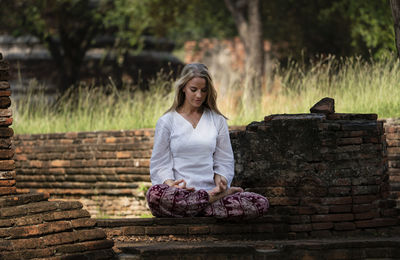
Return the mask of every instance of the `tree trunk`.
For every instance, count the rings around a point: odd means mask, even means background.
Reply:
[[[400,59],[400,0],[390,0],[391,9],[394,22],[394,26],[396,45],[398,58]]]
[[[243,102],[247,109],[254,108],[254,104],[260,104],[262,92],[262,86],[264,67],[264,53],[262,31],[262,27],[260,11],[260,4],[259,0],[225,0],[225,4],[233,16],[241,39],[245,47],[246,56],[245,65],[245,76],[244,85]]]

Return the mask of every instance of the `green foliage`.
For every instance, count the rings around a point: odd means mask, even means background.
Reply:
[[[219,97],[218,102],[220,109],[229,118],[228,125],[245,125],[255,120],[262,120],[265,115],[285,113],[308,113],[310,107],[322,98],[328,96],[336,99],[336,111],[343,113],[377,113],[380,118],[399,117],[400,105],[400,90],[397,85],[400,80],[400,62],[394,58],[366,61],[358,57],[348,58],[336,58],[332,56],[322,58],[315,58],[311,67],[295,62],[290,62],[288,66],[282,67],[277,64],[267,89],[272,89],[272,92],[264,91],[260,104],[255,104],[253,109],[241,106],[241,93],[230,93]],[[66,95],[55,105],[49,106],[47,99],[43,93],[32,93],[22,99],[13,101],[14,122],[13,127],[16,134],[31,133],[43,133],[77,131],[117,130],[155,127],[156,120],[169,108],[173,100],[172,85],[173,81],[170,75],[160,73],[157,78],[150,82],[150,91],[145,91],[126,89],[118,90],[112,85],[105,87],[94,87],[80,86],[73,95]]]
[[[395,51],[395,40],[393,28],[393,23],[389,1],[390,0],[364,0],[362,1],[346,0],[333,1],[332,6],[322,11],[320,15],[320,19],[325,19],[335,13],[337,13],[349,20],[351,39],[352,39],[351,44],[358,53],[362,53],[364,54],[371,51],[375,58],[379,58],[380,57],[389,51]]]

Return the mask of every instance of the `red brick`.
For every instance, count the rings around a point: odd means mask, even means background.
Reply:
[[[113,241],[109,240],[101,240],[97,241],[91,241],[79,243],[64,245],[62,245],[55,247],[55,251],[59,254],[65,254],[69,253],[82,252],[95,250],[111,248],[114,244]]]
[[[91,218],[83,218],[79,219],[75,219],[71,220],[71,224],[73,228],[91,227],[94,227],[96,224],[96,220]]]
[[[15,164],[14,160],[0,160],[0,170],[3,171],[10,170],[14,170],[15,166]]]
[[[122,234],[125,235],[145,235],[145,227],[143,226],[125,226],[127,227],[122,227]]]
[[[79,235],[76,235],[80,232],[83,232],[81,231],[76,231],[74,232],[64,232],[48,235],[42,237],[43,245],[46,246],[50,246],[62,244],[71,243],[77,241]],[[82,230],[85,231],[86,233],[86,230]]]
[[[323,222],[319,223],[312,223],[312,226],[313,230],[324,230],[333,228],[333,223],[331,222]]]
[[[42,249],[36,249],[20,250],[12,252],[6,252],[2,253],[3,260],[4,259],[23,259],[42,258],[47,258],[54,255],[54,253],[53,249],[49,248],[44,248]]]
[[[4,187],[6,186],[8,187],[13,186],[17,183],[16,182],[15,180],[0,180],[0,187]]]
[[[12,124],[13,120],[13,118],[4,118],[0,117],[0,126],[10,126]]]
[[[341,222],[339,223],[335,223],[334,225],[334,229],[337,230],[355,230],[356,228],[355,224],[352,222]]]
[[[16,187],[0,187],[0,195],[3,195],[16,194]],[[0,214],[1,216],[1,212],[0,210]]]
[[[350,221],[354,219],[353,214],[328,214],[326,215],[315,215],[311,216],[312,223],[313,222],[335,222]]]
[[[101,229],[91,229],[89,230],[83,230],[75,231],[74,233],[75,241],[87,241],[101,239],[105,239],[106,237],[104,231]]]
[[[42,248],[44,247],[42,239],[39,237],[37,238],[20,239],[16,239],[10,240],[11,242],[11,247],[13,250],[26,249]]]

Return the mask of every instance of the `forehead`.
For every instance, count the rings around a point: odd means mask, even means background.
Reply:
[[[206,80],[203,78],[197,77],[195,77],[193,78],[187,82],[186,86],[193,87],[203,88],[206,87]]]

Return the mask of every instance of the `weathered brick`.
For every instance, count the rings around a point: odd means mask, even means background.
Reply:
[[[321,199],[321,203],[324,205],[338,205],[351,204],[352,202],[352,197],[348,196],[346,197],[329,197],[323,198]]]
[[[62,254],[80,252],[91,251],[100,249],[104,249],[111,248],[114,244],[112,240],[99,240],[97,241],[90,241],[65,245],[56,246],[54,250],[55,250],[56,254]]]
[[[354,204],[358,204],[371,203],[377,200],[378,198],[378,196],[376,195],[360,195],[356,196],[353,196],[353,202]]]
[[[375,204],[359,204],[357,205],[353,205],[353,212],[356,213],[368,212],[372,210],[377,209],[377,205]]]
[[[209,225],[210,229],[210,234],[232,234],[251,233],[252,231],[252,227],[249,225]]]
[[[332,205],[330,206],[329,207],[329,212],[332,213],[343,213],[352,212],[352,205]]]
[[[186,235],[188,231],[188,230],[187,226],[183,225],[181,226],[151,226],[145,227],[145,234],[148,235]]]
[[[0,127],[0,137],[12,137],[14,133],[13,129],[8,127]]]
[[[15,166],[15,164],[14,160],[0,160],[0,171],[14,170]]]
[[[5,89],[9,89],[10,87],[9,82],[7,81],[0,81],[0,89],[4,90]]]
[[[188,234],[191,235],[200,235],[209,234],[210,230],[208,226],[206,225],[202,225],[198,226],[189,226],[188,229]]]
[[[0,171],[0,180],[6,180],[15,179],[16,176],[15,171]]]
[[[71,224],[73,228],[91,227],[94,227],[96,224],[96,220],[92,218],[82,218],[78,219],[75,219],[71,220]]]
[[[47,258],[54,255],[54,251],[50,248],[44,248],[42,249],[35,249],[21,250],[10,252],[6,252],[2,253],[3,260],[4,259],[13,260],[13,259],[17,260],[22,259],[43,258]]]
[[[289,206],[298,205],[299,201],[299,198],[285,197],[272,197],[268,199],[271,206]]]
[[[332,196],[347,196],[351,195],[352,188],[350,187],[352,186],[342,186],[338,187],[330,187],[328,190],[329,195]]]
[[[331,222],[322,222],[320,223],[312,223],[312,229],[315,230],[321,230],[332,229],[333,227],[333,223]]]
[[[377,218],[375,219],[359,221],[355,221],[357,228],[370,228],[388,226],[393,226],[398,224],[399,222],[400,221],[396,218]]]
[[[379,190],[379,186],[377,185],[367,185],[365,186],[352,186],[352,194],[355,195],[362,195],[377,194]]]
[[[294,225],[289,225],[289,230],[293,232],[304,232],[311,231],[313,229],[311,224],[298,224]]]
[[[315,215],[311,216],[311,221],[314,222],[335,222],[350,221],[354,219],[353,214],[327,214],[325,215]]]
[[[334,225],[334,229],[337,230],[355,230],[356,228],[355,224],[352,222],[341,222],[339,223],[335,223]]]
[[[105,239],[105,234],[103,230],[99,229],[92,229],[88,230],[79,230],[74,232],[75,241],[87,241],[99,239]]]
[[[0,195],[5,195],[14,194],[18,191],[16,191],[16,187],[15,186],[13,187],[0,187]],[[0,210],[0,217],[1,215],[1,208]]]
[[[16,183],[16,181],[14,180],[0,180],[0,187],[7,187],[14,186]]]
[[[360,213],[355,213],[354,215],[354,219],[356,220],[360,220],[369,219],[378,218],[380,213],[375,210],[372,211]]]

